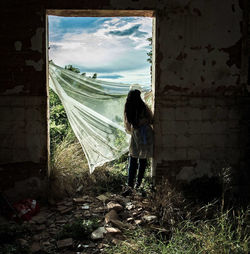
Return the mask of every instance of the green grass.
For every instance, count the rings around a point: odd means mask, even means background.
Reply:
[[[167,254],[208,254],[212,253],[219,254],[245,254],[249,253],[249,242],[250,238],[247,226],[247,215],[249,211],[239,211],[236,213],[232,211],[227,211],[216,216],[211,220],[201,220],[197,221],[185,220],[180,223],[172,232],[170,239],[165,239],[161,236],[148,231],[144,229],[138,229],[132,232],[126,232],[126,241],[122,241],[117,245],[112,246],[106,249],[106,254],[138,254],[143,253],[152,254],[156,253]]]
[[[191,222],[193,221],[184,221],[179,228],[174,229],[173,235],[168,244],[166,253],[172,254],[185,253],[224,253],[233,254],[248,253],[249,236],[247,234],[245,226],[245,214],[241,213],[237,216],[233,218],[229,215],[229,211],[217,216],[214,220]]]
[[[155,234],[144,229],[140,228],[137,229],[132,231],[126,231],[125,236],[126,240],[122,240],[119,244],[106,248],[104,253],[107,254],[145,254],[145,253],[149,254],[153,254],[166,253],[165,251],[167,247],[166,243],[158,238]]]

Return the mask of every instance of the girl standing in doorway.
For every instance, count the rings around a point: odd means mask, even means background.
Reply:
[[[147,164],[147,159],[153,157],[153,131],[152,126],[153,120],[153,116],[152,112],[149,107],[145,104],[141,98],[141,93],[138,89],[134,89],[129,91],[125,105],[124,110],[124,123],[126,132],[130,134],[131,136],[129,148],[129,154],[128,177],[128,183],[129,189],[122,194],[125,196],[131,194],[133,187],[134,189],[135,180],[136,178],[136,188],[139,188],[142,182]],[[136,174],[138,169],[138,175]]]

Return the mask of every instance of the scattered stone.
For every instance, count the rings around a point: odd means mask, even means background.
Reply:
[[[69,201],[64,204],[67,206],[72,206],[73,204],[73,202],[71,201]]]
[[[90,217],[91,215],[91,214],[87,209],[84,213],[84,217]]]
[[[47,219],[51,218],[54,214],[55,216],[55,213],[53,211],[51,214],[50,212],[47,216]]]
[[[22,246],[26,246],[28,243],[28,241],[24,239],[18,239],[18,241]]]
[[[127,218],[127,222],[132,222],[134,219],[132,217],[128,217],[130,218]]]
[[[137,216],[138,214],[138,212],[133,212],[132,214],[133,216]]]
[[[36,222],[32,220],[28,221],[28,223],[32,226],[36,224]]]
[[[136,194],[138,195],[134,196],[134,200],[141,201],[142,201],[143,198],[140,193],[140,195]]]
[[[75,214],[74,216],[75,218],[79,218],[83,216],[80,214]]]
[[[54,219],[47,219],[46,223],[47,227],[48,227],[53,224],[54,224]]]
[[[41,250],[41,247],[39,242],[34,242],[31,246],[31,252],[34,253],[35,253]]]
[[[131,210],[135,208],[135,206],[131,203],[133,202],[129,202],[127,203],[126,204],[126,208],[127,210]]]
[[[104,234],[107,232],[105,228],[103,227],[99,227],[99,228],[92,232],[91,237],[91,239],[95,240],[102,239],[104,238]]]
[[[44,247],[45,246],[49,246],[51,243],[48,241],[44,241],[46,242],[43,242]]]
[[[50,235],[56,235],[58,232],[58,230],[54,228],[55,229],[52,229],[49,231]]]
[[[83,188],[83,185],[81,185],[77,188],[76,192],[81,192]]]
[[[111,201],[107,204],[107,206],[108,210],[112,210],[113,209],[117,211],[118,212],[123,210],[122,204],[121,206],[119,203],[118,203]]]
[[[105,202],[108,198],[108,197],[102,194],[103,195],[100,195],[97,197],[96,198],[101,201]]]
[[[142,220],[135,220],[135,224],[138,225],[142,224]]]
[[[88,204],[84,204],[81,208],[81,209],[86,210],[88,210],[90,208]]]
[[[44,239],[48,239],[50,236],[48,232],[44,232],[41,234],[41,238]]]
[[[73,245],[73,241],[72,238],[69,238],[65,239],[57,241],[57,246],[60,250],[60,248],[69,247]]]
[[[60,212],[68,208],[65,206],[60,206],[62,205],[58,206],[57,205],[57,210]]]
[[[96,244],[92,242],[88,243],[90,244],[80,244],[76,247],[81,248],[83,247],[84,248],[95,248],[96,246]]]
[[[91,200],[89,199],[91,198],[87,195],[85,195],[81,197],[87,201]]]
[[[143,200],[142,203],[146,205],[149,205],[150,204],[149,200]]]
[[[107,233],[114,234],[121,233],[121,230],[117,228],[111,227],[107,227],[105,228],[107,232]]]
[[[97,245],[93,242],[90,242],[89,244],[89,248],[95,248],[96,246]]]
[[[46,226],[44,225],[38,225],[38,227],[37,225],[35,229],[38,231],[41,231],[46,229]]]
[[[57,219],[56,224],[66,224],[68,222],[65,220],[58,220]]]
[[[73,200],[76,204],[80,204],[85,202],[85,199],[83,198],[73,198]]]
[[[65,201],[60,201],[62,202],[57,202],[56,204],[57,206],[61,206],[65,204]]]
[[[61,214],[65,214],[73,210],[73,207],[69,207],[65,209],[60,211]]]
[[[37,234],[33,236],[33,238],[35,241],[39,241],[41,238],[41,234]]]
[[[117,245],[118,244],[122,241],[121,240],[114,238],[112,239],[112,243]]]
[[[104,207],[98,207],[94,209],[93,212],[97,213],[101,213],[106,212],[106,208]]]
[[[129,224],[124,223],[117,219],[113,219],[109,221],[115,226],[119,228],[119,229],[130,228],[131,225]]]
[[[44,224],[46,222],[47,218],[47,214],[40,214],[35,216],[32,218],[32,222],[33,221],[38,224]]]
[[[141,218],[148,222],[152,222],[156,220],[157,220],[157,216],[153,215],[145,215]]]
[[[112,210],[106,214],[105,217],[105,222],[108,223],[112,220],[119,220],[119,217],[116,211],[114,210]]]

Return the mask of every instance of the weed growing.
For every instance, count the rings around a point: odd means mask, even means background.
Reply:
[[[75,240],[79,240],[88,239],[91,233],[99,226],[100,222],[100,221],[95,218],[91,219],[85,220],[80,219],[76,219],[76,220],[69,224],[64,225],[62,230],[57,234],[57,238],[58,240],[68,238],[72,238]]]
[[[59,144],[63,141],[66,136],[70,137],[69,133],[73,133],[72,129],[71,128],[64,108],[59,98],[55,92],[54,93],[52,89],[49,89],[49,94],[50,98],[49,103],[50,101],[50,152],[52,160],[53,160],[54,155],[54,151],[56,150],[58,144]],[[74,135],[70,135],[73,141],[75,139]]]
[[[148,253],[152,254],[167,253],[166,250],[167,246],[164,240],[163,239],[159,239],[156,235],[149,231],[138,228],[139,229],[137,229],[133,231],[126,231],[125,236],[126,240],[122,241],[119,242],[116,246],[112,246],[108,248],[106,248],[104,253],[107,254],[143,254]]]
[[[200,220],[194,221],[186,219],[181,222],[173,228],[171,235],[168,239],[144,229],[139,228],[134,231],[128,231],[126,234],[126,240],[119,243],[106,249],[106,254],[138,254],[142,253],[159,254],[157,253],[166,254],[208,254],[212,253],[221,254],[249,254],[249,241],[250,239],[247,227],[247,212],[242,210],[237,212],[237,214],[231,211],[227,211],[221,214],[217,214],[213,220]]]
[[[121,158],[119,162],[115,161],[106,164],[98,168],[91,174],[89,172],[88,164],[81,147],[78,141],[73,142],[66,137],[57,147],[54,153],[54,157],[51,166],[50,186],[51,192],[54,196],[54,197],[59,199],[65,196],[70,196],[74,195],[77,189],[82,186],[82,193],[93,193],[96,195],[108,192],[118,193],[122,191],[122,188],[126,181],[126,174],[127,160]]]
[[[228,253],[232,254],[249,253],[249,232],[247,232],[246,220],[246,216],[247,212],[239,211],[237,215],[232,216],[229,210],[225,212],[221,214],[219,214],[212,220],[203,220],[194,222],[190,220],[186,220],[181,223],[178,227],[174,229],[172,237],[167,245],[167,253],[171,254],[196,253]]]

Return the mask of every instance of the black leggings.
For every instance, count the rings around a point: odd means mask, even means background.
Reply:
[[[139,159],[139,165],[138,164],[138,158],[136,158],[129,156],[128,174],[128,186],[132,187],[133,189],[134,185],[134,182],[136,177],[138,166],[139,166],[139,171],[138,173],[136,187],[139,187],[141,184],[142,180],[144,176],[145,171],[147,164],[147,159]]]

